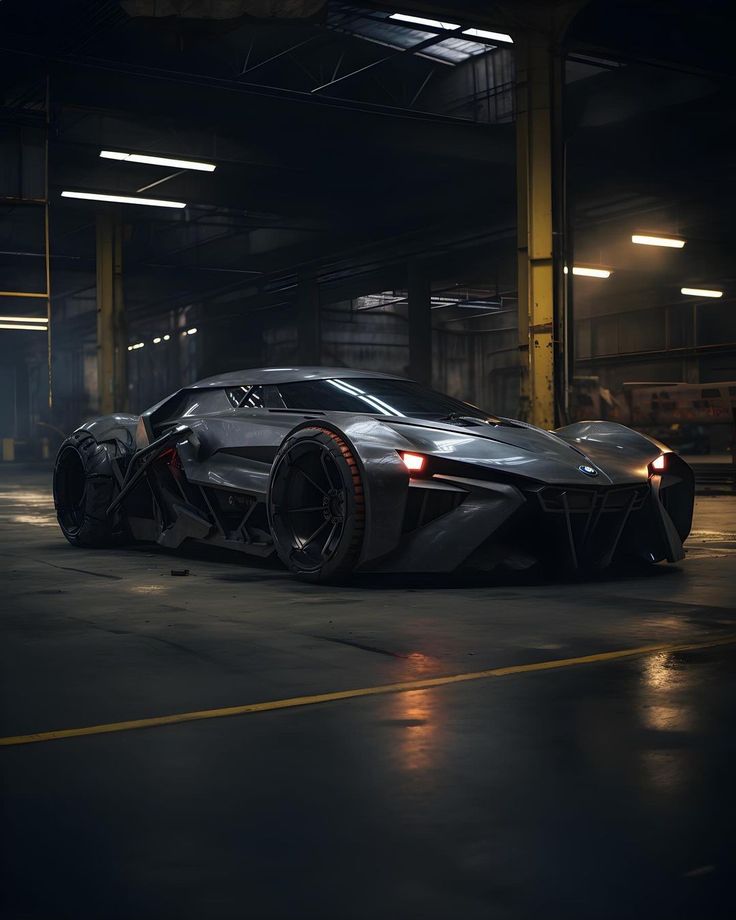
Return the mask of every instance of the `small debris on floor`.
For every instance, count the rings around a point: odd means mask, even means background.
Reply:
[[[188,576],[190,573],[189,569],[171,569],[171,576]]]

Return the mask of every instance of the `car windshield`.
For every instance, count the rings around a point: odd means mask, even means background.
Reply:
[[[291,409],[353,412],[432,419],[475,419],[485,422],[498,421],[480,409],[446,395],[436,392],[411,381],[387,378],[350,378],[309,380],[280,384],[278,388],[285,406]]]

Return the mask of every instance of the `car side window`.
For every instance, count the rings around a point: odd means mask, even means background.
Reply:
[[[183,390],[171,397],[159,406],[150,416],[150,424],[153,430],[158,433],[166,427],[181,419],[223,411],[228,408],[229,403],[224,390],[220,388],[197,388]]]
[[[226,392],[230,404],[235,408],[265,408],[264,395],[262,386],[252,386],[246,385],[237,387],[229,388]]]
[[[226,390],[227,399],[233,408],[252,408],[261,409],[284,408],[284,403],[275,385],[243,385],[236,387],[232,387]]]
[[[221,388],[199,388],[187,392],[184,400],[176,413],[179,417],[184,418],[222,411],[227,408],[227,401]]]

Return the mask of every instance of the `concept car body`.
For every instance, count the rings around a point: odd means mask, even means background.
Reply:
[[[71,544],[94,547],[143,540],[174,549],[189,539],[264,557],[276,553],[293,573],[311,580],[327,580],[357,572],[446,572],[461,569],[490,570],[500,565],[519,570],[546,564],[571,570],[597,570],[624,556],[651,562],[680,560],[691,524],[694,490],[692,471],[682,459],[659,442],[616,423],[601,421],[582,422],[551,432],[514,420],[499,417],[400,377],[342,368],[258,368],[209,378],[176,392],[141,415],[116,414],[87,422],[62,443],[54,470],[54,497],[60,527]]]

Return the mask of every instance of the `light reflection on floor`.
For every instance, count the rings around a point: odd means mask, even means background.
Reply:
[[[7,489],[0,491],[0,524],[24,524],[39,527],[58,527],[53,504],[52,494],[46,490],[37,490]]]
[[[641,716],[643,727],[655,733],[652,742],[642,751],[641,760],[644,775],[652,789],[659,794],[670,795],[678,793],[691,779],[692,765],[689,761],[690,755],[685,747],[673,746],[662,737],[662,742],[657,742],[657,733],[692,732],[696,729],[697,715],[695,708],[688,700],[688,690],[693,682],[692,669],[684,667],[675,653],[661,653],[642,660],[642,701]]]
[[[168,585],[160,584],[140,584],[138,585],[132,585],[128,587],[128,590],[135,594],[148,595],[153,595],[161,593],[167,590]]]
[[[413,652],[406,656],[410,673],[407,674],[406,679],[415,679],[434,670],[437,665],[437,661],[434,657],[418,652]]]
[[[431,765],[434,754],[434,744],[438,727],[438,693],[430,690],[421,690],[405,693],[399,693],[392,697],[390,710],[391,716],[399,726],[398,747],[401,763],[404,768],[411,771],[420,771],[426,769]]]

